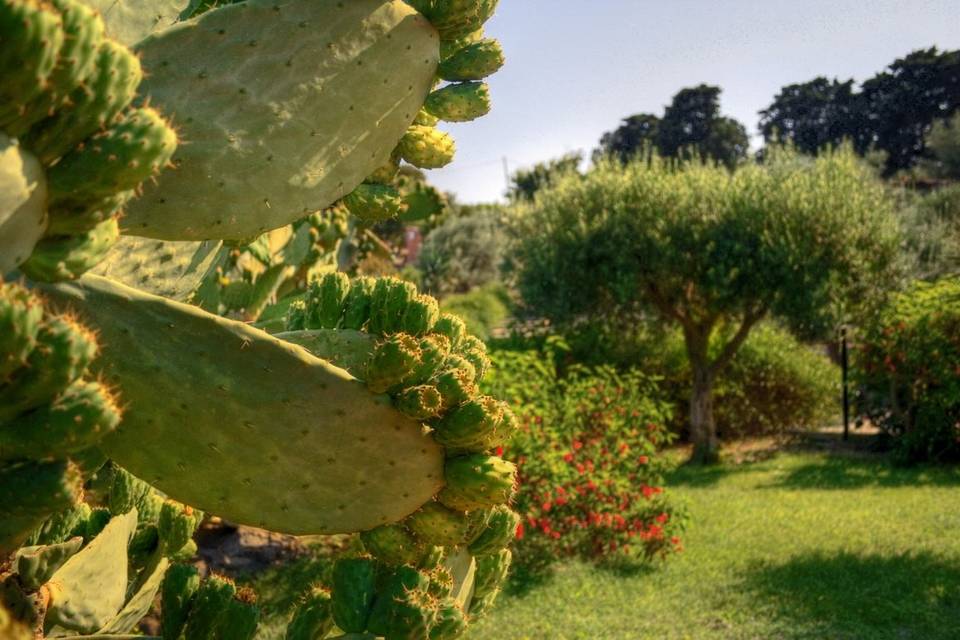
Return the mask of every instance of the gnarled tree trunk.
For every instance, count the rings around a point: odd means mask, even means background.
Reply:
[[[709,364],[705,361],[691,363],[693,377],[689,413],[691,437],[694,447],[690,462],[697,464],[711,464],[719,461],[719,446],[713,412],[713,394],[714,374]]]

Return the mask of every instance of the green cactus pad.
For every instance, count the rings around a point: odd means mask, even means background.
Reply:
[[[420,351],[420,361],[410,378],[404,381],[410,384],[420,384],[431,381],[445,363],[450,354],[449,341],[446,337],[439,334],[429,334],[420,339],[419,343]]]
[[[335,563],[332,576],[332,600],[330,606],[334,622],[341,630],[348,633],[362,633],[366,628],[376,592],[376,566],[371,558],[343,558]]]
[[[344,302],[345,307],[342,324],[343,329],[359,330],[364,327],[369,318],[373,294],[376,284],[376,279],[361,276],[352,280],[350,290]]]
[[[388,184],[392,183],[399,170],[401,158],[398,149],[395,148],[386,162],[369,175],[365,180],[366,183],[377,184]]]
[[[468,627],[463,609],[456,602],[447,600],[443,602],[438,609],[434,625],[430,630],[429,635],[429,640],[455,640],[463,635]]]
[[[516,472],[515,465],[498,457],[479,454],[474,454],[447,459],[445,469],[446,485],[438,495],[438,501],[454,510],[467,511],[508,503],[513,497]]]
[[[140,90],[161,112],[174,114],[184,143],[173,157],[177,170],[163,172],[156,185],[146,185],[144,195],[129,206],[124,221],[125,233],[165,239],[243,239],[289,223],[341,199],[384,163],[429,91],[439,56],[438,36],[429,23],[399,0],[286,0],[251,0],[210,11],[145,39],[137,47],[148,75]]]
[[[367,326],[367,332],[374,334],[387,334],[399,331],[402,316],[409,304],[417,295],[416,287],[412,283],[392,277],[377,278],[372,295],[370,307],[370,316]]]
[[[107,35],[128,46],[132,46],[151,33],[164,29],[174,24],[184,16],[190,15],[192,7],[198,0],[82,0],[95,9],[102,15],[107,27]]]
[[[150,612],[169,566],[169,561],[165,558],[160,558],[156,563],[147,567],[142,576],[138,577],[139,587],[136,591],[127,601],[121,610],[98,631],[97,635],[105,636],[129,633],[135,631],[139,622]]]
[[[16,554],[14,563],[20,584],[29,591],[35,591],[48,581],[53,574],[72,556],[79,551],[83,543],[83,538],[78,536],[61,543],[42,546],[25,547],[18,550]]]
[[[481,598],[499,589],[505,580],[512,560],[512,552],[508,549],[502,549],[495,553],[476,558],[476,568],[474,586],[474,598]]]
[[[33,411],[7,426],[0,427],[0,460],[23,458],[42,459],[61,456],[88,448],[117,427],[120,421],[120,410],[111,393],[100,382],[88,381],[77,381],[50,404]]]
[[[470,553],[476,556],[480,556],[494,553],[506,547],[515,537],[517,528],[520,522],[520,516],[515,512],[505,505],[498,505],[491,510],[485,526],[478,536],[467,546]]]
[[[194,596],[184,631],[185,638],[200,640],[213,640],[216,629],[222,622],[222,618],[229,604],[237,593],[234,583],[229,579],[216,575],[212,575],[203,581]]]
[[[238,589],[236,596],[226,604],[222,615],[212,635],[212,640],[251,640],[256,632],[260,617],[260,610],[256,603],[256,597],[250,587]]]
[[[471,600],[469,611],[469,616],[471,620],[479,619],[487,614],[492,607],[496,600],[499,594],[499,590],[496,590],[482,597],[476,597]]]
[[[142,504],[152,493],[151,486],[124,469],[118,467],[114,470],[109,497],[108,506],[112,515],[120,515],[128,512]]]
[[[365,183],[358,186],[342,200],[345,207],[360,220],[366,223],[374,223],[398,217],[404,212],[404,204],[398,190],[392,186],[383,184]]]
[[[21,265],[21,270],[30,278],[45,282],[52,282],[75,279],[99,263],[106,255],[119,236],[117,220],[111,219],[98,225],[87,233],[76,236],[56,236],[44,238],[35,247],[29,259]]]
[[[419,294],[407,304],[400,321],[400,330],[411,335],[418,336],[425,334],[433,327],[439,317],[439,308],[436,299],[429,295]]]
[[[359,331],[339,329],[340,330],[310,330],[290,331],[274,334],[278,339],[302,346],[314,355],[356,376],[362,375],[371,359],[376,343],[375,337]]]
[[[399,384],[413,373],[419,364],[420,350],[416,339],[406,334],[394,334],[377,344],[367,367],[367,371],[362,376],[370,389],[376,393],[383,392]]]
[[[450,135],[431,126],[415,124],[409,127],[401,139],[398,147],[404,160],[417,167],[424,169],[442,168],[452,162],[456,151],[455,142]]]
[[[448,547],[455,547],[462,544],[467,533],[468,521],[464,514],[447,508],[435,502],[431,502],[425,505],[419,510],[406,519],[403,523],[422,541],[428,545],[438,545]]]
[[[142,77],[142,72],[139,59],[124,46],[112,40],[104,39],[97,50],[96,69],[87,81],[70,94],[68,104],[46,119],[38,123],[23,138],[24,146],[32,150],[45,165],[49,165],[96,132],[106,127],[114,118],[130,104]]]
[[[58,513],[49,518],[37,529],[30,536],[26,543],[35,546],[52,545],[61,543],[79,535],[86,538],[87,523],[92,513],[92,509],[88,504],[81,502]]]
[[[0,77],[4,78],[0,90],[0,129],[25,114],[27,104],[42,93],[54,68],[65,37],[62,20],[58,12],[44,2],[36,0],[1,0],[0,5],[0,33],[4,33],[3,48],[0,52]]]
[[[4,381],[14,372],[27,363],[28,358],[35,349],[40,331],[43,309],[39,299],[33,296],[24,288],[15,284],[5,284],[0,281],[0,381]],[[0,386],[0,397],[6,402],[11,402],[18,398],[13,396],[7,397]],[[0,416],[0,424],[4,420]]]
[[[27,259],[44,233],[47,225],[46,200],[46,179],[44,171],[38,159],[19,145],[17,141],[0,132],[0,276],[12,270]]]
[[[468,334],[463,320],[456,316],[448,313],[442,313],[433,328],[433,331],[445,336],[449,339],[450,343],[452,349],[459,349],[461,343]]]
[[[200,585],[200,577],[198,569],[194,565],[180,564],[174,564],[167,571],[161,587],[161,631],[163,640],[178,640],[186,623],[192,603],[193,598]]]
[[[474,383],[475,369],[468,363],[464,363],[468,365],[449,369],[441,373],[437,378],[435,384],[442,397],[442,403],[445,408],[453,407],[465,402],[477,394],[477,388]]]
[[[465,122],[473,120],[487,114],[490,110],[491,105],[490,101],[489,88],[485,82],[464,82],[449,85],[433,92],[428,96],[424,104],[424,108],[436,117],[449,122]]]
[[[225,252],[220,241],[198,242],[176,242],[121,236],[101,263],[90,272],[145,292],[182,302],[188,301],[204,279],[222,263]]]
[[[68,207],[77,203],[97,202],[116,193],[135,189],[141,182],[157,175],[169,161],[177,146],[177,136],[158,111],[149,107],[128,110],[111,123],[109,128],[90,137],[79,147],[68,153],[48,171],[49,207]]]
[[[438,68],[438,77],[448,81],[470,81],[481,80],[491,75],[500,69],[505,62],[502,47],[496,39],[484,39],[477,42],[466,45],[448,58],[442,61]]]
[[[407,530],[403,526],[395,524],[388,524],[361,533],[360,538],[366,550],[372,555],[382,562],[389,565],[417,565],[423,558],[427,550],[422,542],[418,540]]]
[[[237,522],[292,533],[343,533],[367,529],[385,522],[398,521],[429,500],[442,484],[442,450],[412,421],[398,413],[387,396],[376,396],[346,373],[294,346],[241,323],[221,318],[190,306],[151,296],[95,276],[86,276],[78,282],[44,286],[46,298],[76,310],[81,317],[99,326],[103,352],[96,362],[110,384],[116,384],[126,410],[122,426],[100,445],[111,458],[173,498]]]
[[[306,329],[335,329],[339,325],[344,309],[345,299],[350,289],[350,280],[348,276],[340,272],[331,272],[312,282],[308,290],[306,300],[310,315],[307,319]]]
[[[459,353],[474,366],[476,373],[475,381],[479,382],[484,377],[486,372],[490,368],[491,363],[487,355],[486,345],[480,340],[474,336],[465,336],[458,348]]]
[[[82,498],[82,477],[75,465],[66,461],[41,462],[29,461],[0,467],[0,557],[5,556],[21,545],[24,540],[51,515],[74,506]]]
[[[415,593],[421,594],[425,593],[429,587],[429,577],[424,573],[410,566],[399,566],[387,578],[382,589],[378,591],[368,622],[367,628],[369,632],[379,635],[388,635],[395,631],[394,617],[398,612],[397,608],[408,594]]]
[[[126,548],[134,533],[137,522],[136,511],[115,517],[95,539],[80,552],[70,558],[51,578],[48,584],[50,599],[45,622],[54,630],[71,630],[83,633],[93,633],[110,621],[123,607],[126,596],[128,561]]]
[[[76,235],[89,231],[101,223],[116,216],[124,204],[135,194],[132,189],[99,199],[91,201],[75,202],[51,208],[48,213],[49,217],[47,228],[47,235]]]
[[[317,587],[310,590],[297,606],[285,632],[284,640],[314,640],[318,638],[325,638],[332,629],[334,624],[334,620],[331,610],[331,595],[328,590]],[[341,630],[347,630],[340,624]]]

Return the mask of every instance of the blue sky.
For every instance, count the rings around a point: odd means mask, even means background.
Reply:
[[[441,189],[454,192],[465,203],[500,199],[505,188],[503,157],[510,171],[572,151],[583,149],[588,156],[603,132],[615,128],[622,117],[639,112],[659,113],[679,89],[704,82],[722,87],[722,112],[743,122],[755,134],[758,111],[768,105],[781,86],[822,75],[862,81],[912,49],[934,45],[948,49],[960,49],[960,0],[659,0],[501,0],[497,15],[487,24],[487,33],[503,42],[508,64],[490,80],[494,111],[474,123],[441,125],[457,138],[457,159],[446,168],[429,172],[429,179]]]

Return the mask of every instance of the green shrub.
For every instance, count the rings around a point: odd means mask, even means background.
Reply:
[[[466,293],[451,295],[442,300],[441,305],[442,310],[456,315],[462,318],[465,322],[469,331],[483,340],[489,339],[494,329],[502,325],[510,315],[508,295],[505,287],[501,284],[495,282]]]
[[[498,278],[504,240],[499,208],[489,209],[480,209],[466,216],[449,218],[440,226],[430,232],[425,239],[417,259],[417,268],[422,272],[422,283],[429,293],[441,298],[452,294],[468,292]]]
[[[918,283],[895,299],[886,310],[864,329],[856,351],[855,379],[859,386],[858,407],[863,416],[892,436],[901,460],[908,461],[960,461],[960,279],[954,278],[931,283]]]
[[[573,367],[559,378],[551,351],[493,351],[494,371],[486,385],[487,392],[509,401],[520,410],[521,429],[506,449],[518,465],[521,484],[515,507],[524,518],[517,533],[517,557],[527,568],[541,568],[560,557],[577,557],[598,561],[617,559],[649,560],[678,551],[685,518],[663,492],[664,461],[658,451],[672,439],[665,426],[670,413],[655,380],[635,370],[620,374],[612,367]]]

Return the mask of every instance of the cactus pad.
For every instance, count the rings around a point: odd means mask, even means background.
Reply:
[[[46,200],[46,180],[42,167],[34,155],[21,148],[16,141],[0,133],[0,276],[13,269],[26,260],[44,233],[47,225]]]
[[[429,23],[399,0],[353,0],[347,3],[327,0],[254,0],[213,10],[145,39],[137,47],[148,75],[140,89],[163,113],[174,114],[184,142],[173,158],[178,170],[164,172],[156,185],[146,185],[144,195],[128,207],[124,225],[126,233],[166,239],[246,238],[282,226],[345,196],[385,162],[428,93],[439,57],[438,37]]]

